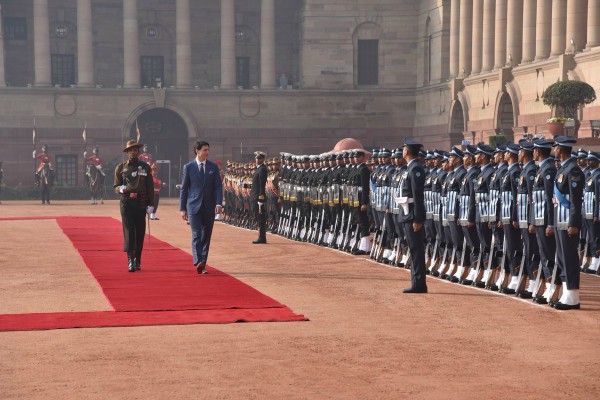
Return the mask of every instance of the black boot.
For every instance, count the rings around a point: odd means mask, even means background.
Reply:
[[[130,272],[134,272],[136,271],[135,264],[135,260],[134,255],[132,252],[128,252],[128,271]]]
[[[140,271],[141,269],[141,260],[142,252],[140,251],[136,251],[135,256],[134,262],[135,270]]]

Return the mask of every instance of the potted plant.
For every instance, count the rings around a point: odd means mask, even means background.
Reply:
[[[577,134],[580,124],[577,118],[579,109],[585,105],[591,103],[596,100],[596,95],[592,86],[584,82],[568,80],[566,81],[559,81],[549,86],[542,95],[543,103],[551,107],[554,113],[554,117],[547,120],[546,123],[548,130],[553,136],[564,134],[564,127],[566,122],[570,121],[574,121],[574,133]]]

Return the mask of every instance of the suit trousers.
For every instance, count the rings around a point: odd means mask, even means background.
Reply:
[[[214,216],[215,218],[214,210],[205,210],[203,204],[200,208],[199,213],[189,215],[189,220],[192,233],[192,249],[194,266],[200,262],[206,262],[208,256],[210,244],[214,223]]]
[[[256,219],[258,227],[259,239],[266,240],[266,222],[267,214],[265,204],[261,207],[255,202],[253,206],[254,215]],[[260,209],[260,208],[262,208],[262,213]]]

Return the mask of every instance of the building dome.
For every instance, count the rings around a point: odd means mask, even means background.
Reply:
[[[337,143],[333,149],[333,151],[349,150],[356,149],[363,149],[363,145],[360,142],[353,138],[344,138]]]

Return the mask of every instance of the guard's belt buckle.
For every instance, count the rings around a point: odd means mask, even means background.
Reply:
[[[130,193],[130,196],[128,196],[132,199],[134,199],[138,198],[138,193]]]

